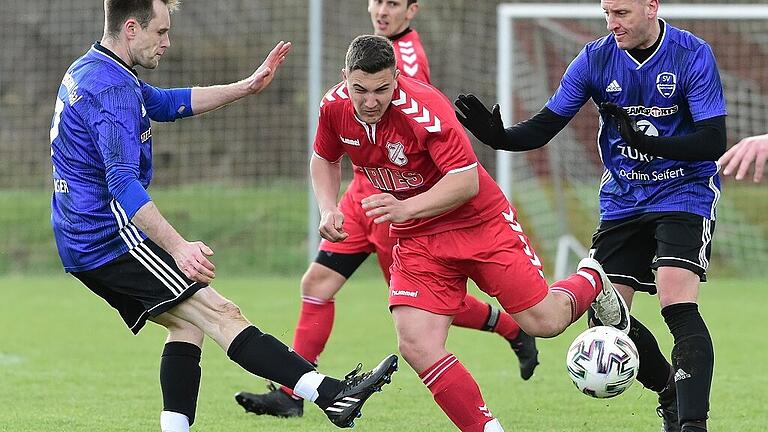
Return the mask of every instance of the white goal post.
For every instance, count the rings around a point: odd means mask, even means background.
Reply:
[[[510,125],[522,119],[514,119],[514,111],[515,69],[516,61],[515,30],[516,20],[525,19],[560,19],[603,20],[603,12],[597,0],[592,4],[544,3],[512,4],[500,4],[497,9],[497,100],[501,107],[501,113],[506,125]],[[672,5],[662,4],[659,10],[659,17],[671,19],[702,20],[768,20],[768,5],[756,4],[676,4]],[[556,216],[549,223],[559,230],[556,241],[551,242],[557,250],[554,275],[557,279],[569,273],[569,257],[572,253],[582,255],[586,250]],[[496,152],[496,179],[507,197],[514,203],[516,198],[528,193],[528,185],[524,186],[514,195],[513,170],[522,166],[514,160],[523,156],[507,152]],[[546,98],[540,101],[539,108],[546,102]],[[560,219],[569,215],[560,214]],[[592,190],[597,191],[597,183]],[[594,200],[598,200],[595,192]],[[603,34],[608,34],[606,29]]]

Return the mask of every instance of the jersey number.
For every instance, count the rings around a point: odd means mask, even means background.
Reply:
[[[58,136],[59,134],[59,127],[61,114],[64,108],[64,103],[61,99],[57,98],[55,108],[52,125],[50,132],[50,139],[51,145]]]

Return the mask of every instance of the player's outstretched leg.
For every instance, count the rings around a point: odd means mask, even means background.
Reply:
[[[614,287],[600,264],[594,258],[583,258],[578,265],[578,271],[585,269],[591,270],[599,274],[602,284],[602,289],[598,294],[592,306],[595,314],[595,318],[600,321],[603,325],[609,325],[625,333],[629,333],[630,323],[628,306],[619,293]]]
[[[535,338],[525,333],[510,315],[471,295],[467,295],[464,300],[466,310],[457,314],[454,318],[452,325],[467,328],[497,333],[506,340],[517,357],[519,362],[520,377],[524,380],[528,380],[533,375],[535,368],[539,364]]]

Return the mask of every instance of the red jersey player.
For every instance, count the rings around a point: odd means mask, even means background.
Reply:
[[[360,203],[363,198],[379,192],[366,177],[362,170],[355,169],[352,180],[338,205],[344,215],[344,227],[347,237],[343,242],[322,241],[315,262],[311,263],[301,280],[302,304],[293,342],[293,349],[315,365],[331,333],[335,311],[334,297],[348,279],[371,253],[375,253],[385,279],[389,282],[393,248],[397,238],[389,236],[389,223],[375,224],[371,218],[366,217]],[[402,75],[430,83],[430,69],[419,34],[409,26],[420,7],[416,0],[369,0],[368,8],[375,33],[392,41],[398,69]],[[520,376],[526,380],[531,377],[538,362],[535,340],[522,331],[510,315],[472,296],[466,296],[464,310],[456,314],[453,324],[462,327],[495,332],[506,339],[519,359]],[[292,391],[284,387],[265,394],[241,392],[235,396],[238,403],[249,412],[287,417],[300,416],[303,412],[303,401],[290,397]],[[323,100],[330,101],[341,97],[336,86]]]
[[[397,238],[391,269],[389,302],[402,355],[433,394],[438,405],[461,431],[495,432],[504,430],[485,405],[477,383],[455,356],[444,349],[452,318],[465,309],[467,281],[470,277],[481,290],[496,298],[528,334],[546,337],[558,335],[592,305],[601,322],[628,330],[628,310],[597,261],[587,257],[580,262],[578,272],[548,288],[542,272],[542,265],[515,216],[516,212],[478,161],[448,99],[427,83],[406,77],[397,70],[392,42],[378,36],[360,36],[353,41],[347,53],[344,80],[330,91],[323,101],[310,169],[321,217],[320,236],[333,243],[347,241],[346,216],[335,202],[340,186],[340,160],[345,154],[378,192],[361,200],[362,207],[375,224],[391,223],[390,234]]]

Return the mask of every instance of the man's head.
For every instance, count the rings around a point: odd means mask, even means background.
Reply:
[[[114,41],[125,47],[131,66],[139,65],[152,70],[158,65],[159,59],[170,45],[168,32],[170,28],[170,13],[178,8],[179,0],[104,0],[105,20],[104,38]]]
[[[614,34],[614,38],[619,48],[626,50],[638,48],[642,49],[652,46],[658,37],[659,31],[657,16],[660,0],[601,0],[601,5],[605,14],[608,30]]]
[[[410,22],[415,16],[418,11],[419,6],[416,0],[369,0],[368,10],[370,14],[375,34],[389,38],[402,32],[410,26]]]
[[[347,83],[347,87],[357,116],[366,123],[373,124],[379,121],[386,111],[392,99],[393,93],[396,87],[396,79],[399,72],[396,68],[396,62],[393,48],[390,41],[384,37],[372,35],[363,35],[354,39],[348,48],[343,75]]]

